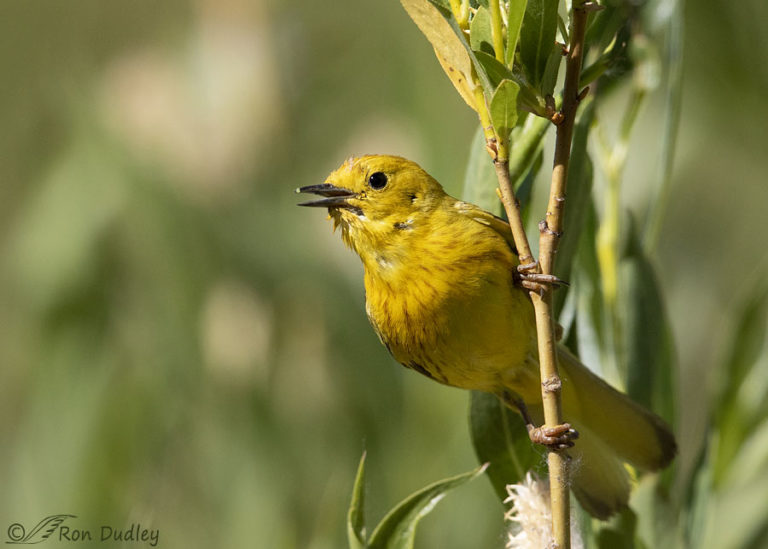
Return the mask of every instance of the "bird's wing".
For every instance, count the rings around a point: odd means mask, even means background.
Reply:
[[[455,207],[461,214],[471,219],[492,229],[506,240],[513,252],[518,255],[511,229],[507,221],[470,203],[457,201]]]

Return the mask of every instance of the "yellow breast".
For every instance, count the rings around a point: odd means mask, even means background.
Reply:
[[[535,331],[531,304],[524,293],[513,285],[511,271],[517,261],[506,241],[491,229],[473,221],[460,218],[437,223],[438,230],[424,232],[395,254],[390,249],[384,261],[373,256],[366,265],[366,306],[369,318],[380,337],[396,360],[440,382],[461,388],[491,391],[502,386],[501,376],[509,377],[511,371],[526,367],[525,362],[535,344]]]

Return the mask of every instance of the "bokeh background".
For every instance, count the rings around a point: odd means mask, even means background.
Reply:
[[[405,370],[390,360],[365,319],[361,265],[332,232],[322,212],[296,208],[295,187],[319,182],[348,155],[375,152],[399,153],[417,161],[458,194],[476,120],[445,78],[428,45],[397,2],[229,0],[104,2],[95,0],[3,0],[0,9],[0,536],[14,521],[30,526],[51,513],[76,514],[75,527],[142,525],[160,530],[160,547],[336,548],[345,546],[345,515],[356,466],[363,450],[368,450],[368,506],[371,524],[405,495],[431,482],[475,467],[467,423],[468,396]],[[768,37],[762,30],[768,4],[751,0],[687,5],[682,123],[672,191],[657,258],[673,325],[680,370],[681,463],[690,462],[707,431],[706,383],[733,331],[733,310],[766,267],[768,184]],[[451,494],[422,525],[416,542],[422,547],[502,547],[503,510],[482,478]],[[641,210],[654,198],[663,114],[661,93],[646,105],[633,140],[626,178],[627,208]]]

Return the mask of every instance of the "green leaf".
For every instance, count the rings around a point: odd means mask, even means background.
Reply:
[[[624,347],[626,355],[627,378],[626,385],[628,394],[637,402],[654,411],[671,422],[674,417],[674,369],[671,332],[657,275],[649,259],[645,254],[641,245],[635,224],[631,223],[629,229],[629,250],[620,265],[623,291],[620,297],[624,302]]]
[[[563,18],[558,14],[558,29],[560,33],[562,43],[567,44],[569,43],[569,31]]]
[[[703,537],[709,517],[707,515],[710,509],[714,496],[712,489],[712,469],[710,460],[703,449],[695,465],[690,481],[687,500],[688,517],[684,535],[687,542],[686,547],[703,547]]]
[[[350,549],[363,549],[367,547],[365,539],[364,506],[364,495],[365,465],[366,453],[364,452],[361,458],[358,468],[353,488],[353,494],[347,516],[347,532],[349,545]]]
[[[589,20],[585,36],[585,43],[601,52],[605,51],[611,44],[622,27],[631,24],[630,11],[632,8],[630,4],[617,5],[605,5],[605,9],[599,11],[592,15]]]
[[[508,4],[507,31],[507,43],[505,60],[508,65],[512,65],[519,40],[522,23],[527,4],[527,0],[509,0]]]
[[[513,71],[498,61],[493,55],[480,51],[474,51],[473,54],[478,62],[482,67],[484,73],[487,77],[494,89],[505,79],[514,81],[520,88],[518,95],[519,108],[523,109],[540,116],[544,115],[546,106],[544,99],[526,80],[522,73]]]
[[[489,464],[488,476],[500,500],[504,500],[507,496],[506,485],[521,481],[527,471],[534,469],[536,465],[542,463],[541,456],[536,453],[532,444],[521,416],[502,404],[498,398],[488,393],[473,391],[471,396],[470,420],[472,440],[478,460]]]
[[[558,11],[558,0],[529,0],[523,19],[520,35],[520,56],[523,67],[528,80],[535,88],[540,89],[549,56],[555,45]]]
[[[527,210],[526,205],[533,181],[542,165],[541,151],[544,137],[551,124],[548,120],[534,116],[528,116],[522,126],[516,126],[511,135],[510,176],[512,184],[525,214]],[[472,141],[469,160],[464,180],[462,199],[477,205],[482,208],[497,215],[503,215],[502,206],[496,194],[498,183],[494,167],[487,153],[485,139],[481,128],[477,129]]]
[[[632,490],[630,505],[637,515],[637,526],[635,534],[642,546],[657,549],[671,549],[685,546],[680,538],[681,531],[678,527],[679,519],[676,508],[672,504],[666,493],[659,484],[661,478],[657,475],[644,475]]]
[[[612,73],[623,74],[629,69],[629,58],[628,47],[632,42],[631,33],[627,28],[631,23],[626,7],[608,7],[593,16],[590,20],[585,40],[590,49],[595,50],[598,55],[584,55],[585,63],[579,82],[580,89],[588,85],[610,71]],[[614,74],[607,80],[615,80]],[[587,59],[591,59],[590,63],[586,63]]]
[[[588,138],[595,111],[595,103],[591,100],[578,116],[574,129],[571,157],[568,173],[567,190],[567,199],[565,208],[564,227],[563,235],[558,249],[555,270],[556,275],[562,279],[568,281],[571,275],[573,262],[578,246],[586,217],[587,207],[592,199],[593,165],[587,149]],[[556,314],[559,315],[565,301],[569,288],[565,287],[554,293],[554,303]]]
[[[436,5],[427,0],[400,0],[403,6],[425,35],[435,49],[438,59],[451,80],[467,103],[475,110],[474,98],[468,99],[466,95],[467,83],[470,82],[471,68],[474,67],[477,78],[484,91],[488,92],[495,88],[491,84],[484,68],[477,59],[470,45],[464,37],[464,32],[459,26],[451,11]],[[455,79],[455,70],[460,72],[463,77],[461,83]],[[458,51],[458,45],[465,50],[467,57]],[[446,23],[453,33],[447,31],[445,25]],[[449,71],[451,67],[454,71]]]
[[[768,500],[765,496],[768,491],[768,429],[768,421],[763,421],[762,425],[751,426],[754,431],[742,447],[730,467],[729,473],[719,487],[713,487],[715,491],[714,498],[710,498],[704,525],[703,543],[698,546],[707,549],[755,547],[765,547],[765,539],[759,536],[768,528]],[[760,460],[754,460],[759,454]]]
[[[478,206],[496,215],[502,215],[502,205],[496,194],[496,189],[498,185],[494,166],[486,150],[486,142],[482,128],[478,127],[473,138],[470,150],[470,154],[464,179],[462,199]]]
[[[495,89],[504,79],[514,79],[514,73],[501,63],[491,54],[481,51],[474,51],[475,56],[487,75],[491,84]]]
[[[720,381],[717,385],[720,389],[718,399],[722,401],[727,405],[735,398],[740,388],[765,349],[766,344],[764,336],[768,322],[768,285],[762,284],[749,291],[737,315],[738,323],[734,331],[727,360],[723,369]]]
[[[529,169],[519,182],[519,186],[513,179],[513,183],[517,186],[515,194],[521,206],[521,212],[524,225],[527,226],[531,213],[530,203],[533,192],[533,187],[538,174],[543,164],[543,146],[540,146]]]
[[[737,317],[737,323],[726,361],[719,370],[715,385],[719,390],[714,399],[715,426],[718,435],[713,458],[713,483],[716,488],[722,483],[736,455],[756,424],[768,416],[766,397],[768,390],[768,368],[764,367],[768,359],[768,285],[762,283],[751,290]]]
[[[598,219],[594,204],[588,202],[581,236],[570,280],[571,284],[564,309],[568,308],[569,302],[575,311],[575,318],[576,329],[573,333],[579,358],[601,376],[614,384],[621,385],[622,380],[617,377],[614,371],[608,371],[606,362],[603,358],[610,355],[613,349],[604,317],[605,306],[600,285],[600,278],[596,247],[596,236],[598,228]]]
[[[484,52],[493,55],[493,46],[491,26],[491,19],[489,11],[483,7],[479,7],[470,24],[470,45],[472,50]]]
[[[599,549],[637,549],[635,537],[635,533],[637,522],[637,517],[631,509],[627,508],[622,511],[619,515],[612,518],[609,524],[600,529],[597,537]]]
[[[535,116],[528,116],[523,125],[514,129],[511,136],[512,148],[509,161],[510,175],[514,188],[518,188],[533,166],[543,142],[544,137],[551,124],[547,119]],[[533,170],[534,176],[538,170]]]
[[[520,88],[514,81],[505,79],[501,82],[492,95],[490,105],[490,114],[491,120],[498,134],[502,135],[509,132],[515,125],[518,117],[517,100],[517,96]]]
[[[412,549],[417,525],[422,518],[431,512],[439,501],[450,491],[482,474],[488,465],[482,465],[474,470],[454,477],[437,482],[413,494],[404,500],[389,512],[378,525],[371,536],[368,547],[372,549]]]
[[[541,95],[546,96],[553,94],[557,80],[559,68],[563,57],[559,47],[552,48],[547,59],[540,86]]]
[[[468,105],[475,110],[475,101],[472,91],[471,77],[473,64],[468,48],[461,36],[461,32],[449,10],[444,9],[427,0],[401,0],[401,4],[433,47],[441,65],[456,89]]]
[[[475,69],[475,73],[483,90],[487,92],[493,88],[484,67],[478,60],[474,52],[466,41],[462,39],[462,44],[463,44]],[[457,36],[462,36],[463,32],[454,18],[450,17],[448,21]]]

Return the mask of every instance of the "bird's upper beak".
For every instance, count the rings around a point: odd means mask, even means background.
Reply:
[[[299,206],[315,207],[342,208],[350,209],[356,213],[362,213],[359,207],[351,205],[347,200],[358,195],[351,190],[329,184],[322,184],[306,186],[296,189],[296,193],[311,193],[326,197],[321,199],[300,203]]]

